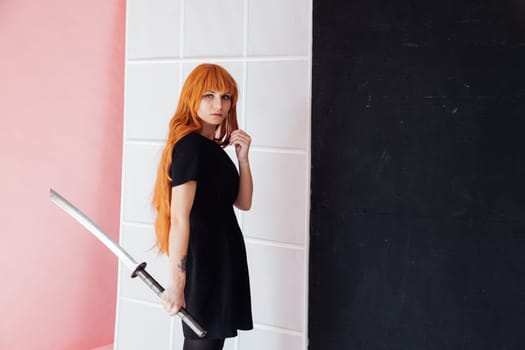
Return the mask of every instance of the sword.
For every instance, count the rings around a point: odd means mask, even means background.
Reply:
[[[132,272],[131,277],[134,278],[139,277],[159,298],[165,289],[146,271],[146,262],[138,263],[118,244],[111,239],[108,235],[83,213],[58,193],[50,188],[50,196],[52,201],[82,225],[97,238]],[[207,332],[192,317],[185,308],[181,308],[177,314],[181,319],[195,334],[201,338],[205,336]]]

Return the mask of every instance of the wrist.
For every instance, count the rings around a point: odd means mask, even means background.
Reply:
[[[238,159],[239,166],[249,166],[249,162],[248,158],[244,159]]]
[[[170,279],[170,285],[174,288],[180,288],[184,289],[186,280],[186,273],[181,273],[179,272],[175,274],[177,275],[172,275]]]

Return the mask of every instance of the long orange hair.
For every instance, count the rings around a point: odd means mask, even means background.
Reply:
[[[238,98],[238,89],[235,81],[229,73],[219,65],[211,64],[201,64],[194,69],[187,78],[183,86],[175,113],[169,123],[169,130],[166,143],[162,153],[157,173],[152,200],[152,205],[156,213],[155,225],[156,241],[156,246],[160,254],[165,253],[169,255],[169,235],[171,220],[170,214],[171,200],[171,185],[170,170],[172,159],[172,151],[178,141],[191,132],[200,132],[202,125],[197,113],[204,91],[225,91],[231,94],[232,102],[228,115],[218,128],[216,138],[216,142],[223,147],[227,146],[232,132],[238,128],[236,109],[236,105]]]

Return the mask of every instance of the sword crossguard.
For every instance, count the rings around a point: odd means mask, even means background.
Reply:
[[[147,272],[146,269],[147,263],[145,262],[140,263],[130,276],[133,278],[140,277],[141,280],[152,290],[153,290],[158,297],[162,297],[161,296],[165,289]]]

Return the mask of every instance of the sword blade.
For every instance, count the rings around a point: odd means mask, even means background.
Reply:
[[[139,264],[118,244],[115,242],[99,227],[88,217],[72,204],[54,190],[50,188],[50,195],[51,199],[57,206],[61,208],[83,226],[106,246],[112,253],[116,255],[121,262],[131,271],[135,271]]]
[[[75,219],[104,244],[107,248],[111,250],[125,266],[133,272],[131,277],[140,277],[141,280],[160,297],[165,289],[145,270],[146,263],[139,264],[118,244],[111,239],[107,234],[82,212],[54,190],[50,189],[51,200],[58,206]],[[182,308],[177,314],[185,324],[189,326],[200,338],[204,337],[207,333],[205,329],[188,313],[186,309]]]

